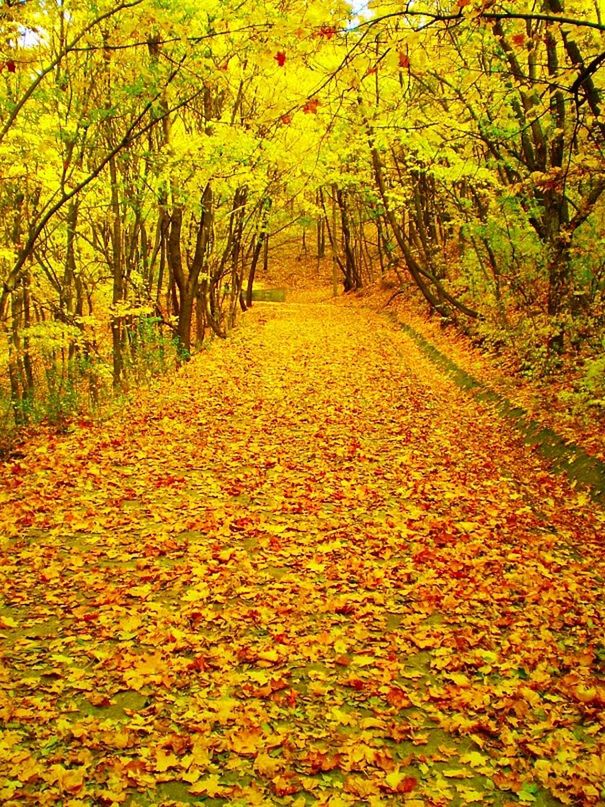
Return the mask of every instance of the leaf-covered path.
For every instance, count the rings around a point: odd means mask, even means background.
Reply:
[[[0,801],[8,805],[219,804],[422,805],[531,803],[605,804],[605,668],[603,514],[559,477],[554,476],[493,413],[459,390],[426,360],[407,337],[378,315],[341,305],[257,306],[227,342],[216,345],[122,414],[99,426],[83,425],[49,445],[41,443],[1,469],[3,553],[0,623],[4,661],[1,698]]]

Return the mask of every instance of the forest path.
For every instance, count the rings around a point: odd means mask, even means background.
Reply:
[[[338,303],[323,305],[257,305],[233,334],[105,424],[80,427],[2,468],[3,594],[0,622],[5,671],[1,685],[0,800],[3,804],[227,804],[412,805],[557,803],[602,804],[605,772],[604,514],[542,464],[497,415],[457,388],[394,325],[378,315]]]

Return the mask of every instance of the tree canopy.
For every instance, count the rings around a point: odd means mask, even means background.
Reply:
[[[63,400],[84,390],[91,400],[127,383],[128,376],[188,357],[209,331],[222,338],[251,301],[255,273],[279,233],[317,231],[317,257],[331,254],[346,292],[357,289],[380,273],[394,271],[403,287],[412,284],[438,316],[470,329],[491,344],[511,343],[531,372],[556,371],[567,354],[582,345],[596,389],[602,383],[605,263],[602,245],[604,228],[603,16],[598,0],[373,2],[363,10],[341,1],[273,0],[263,3],[133,0],[117,3],[76,0],[7,2],[0,12],[0,162],[2,350],[11,416],[18,424],[30,418],[39,398]]]

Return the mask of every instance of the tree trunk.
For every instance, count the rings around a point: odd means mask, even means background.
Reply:
[[[116,389],[120,387],[123,379],[124,364],[123,355],[123,325],[122,316],[115,310],[123,300],[124,294],[123,282],[122,237],[122,227],[120,211],[118,179],[116,161],[113,157],[109,162],[111,185],[111,206],[113,219],[111,240],[112,244],[112,278],[113,282],[112,301],[114,308],[111,321],[113,366],[113,385]]]
[[[271,199],[267,197],[262,202],[256,239],[253,250],[251,263],[248,275],[245,300],[246,306],[251,308],[254,282],[258,263],[267,235],[268,218],[272,203]]]

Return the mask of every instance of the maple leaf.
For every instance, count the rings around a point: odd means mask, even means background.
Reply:
[[[355,775],[351,775],[345,780],[344,787],[345,792],[354,794],[354,795],[364,799],[378,795],[379,787],[379,783],[363,777]]]
[[[296,775],[292,773],[288,773],[286,774],[279,774],[272,779],[271,783],[273,792],[278,796],[283,797],[291,795],[298,792],[302,789],[302,784]]]
[[[228,786],[220,784],[220,776],[217,774],[212,774],[200,780],[188,788],[188,792],[193,795],[205,795],[211,798],[222,798],[228,795],[232,789]]]
[[[254,769],[263,776],[269,778],[274,778],[283,767],[283,762],[276,758],[271,757],[265,752],[261,752],[256,757],[254,763]]]
[[[83,768],[71,769],[67,769],[62,765],[57,764],[50,767],[51,780],[57,782],[61,789],[68,793],[73,794],[77,793],[83,788],[85,772]]]
[[[286,60],[286,56],[285,52],[279,51],[275,54],[274,58],[279,66],[282,67],[285,65]]]
[[[243,729],[232,734],[229,739],[230,747],[237,753],[243,755],[256,755],[264,743],[263,732],[259,729],[254,728],[252,729]]]
[[[400,709],[408,707],[411,703],[408,696],[404,691],[397,687],[390,687],[386,693],[386,699],[389,704]]]
[[[319,104],[319,100],[315,98],[307,100],[303,107],[303,112],[306,114],[316,114],[318,109]]]
[[[340,767],[342,760],[340,754],[331,754],[318,751],[311,751],[305,758],[305,763],[309,766],[311,774],[316,774],[320,772],[326,772]]]
[[[329,25],[322,25],[317,33],[318,36],[324,38],[328,40],[332,39],[336,34],[336,27]]]
[[[156,761],[155,770],[161,772],[165,772],[170,768],[178,767],[181,764],[179,759],[174,753],[168,753],[163,749],[158,749],[156,756]]]

